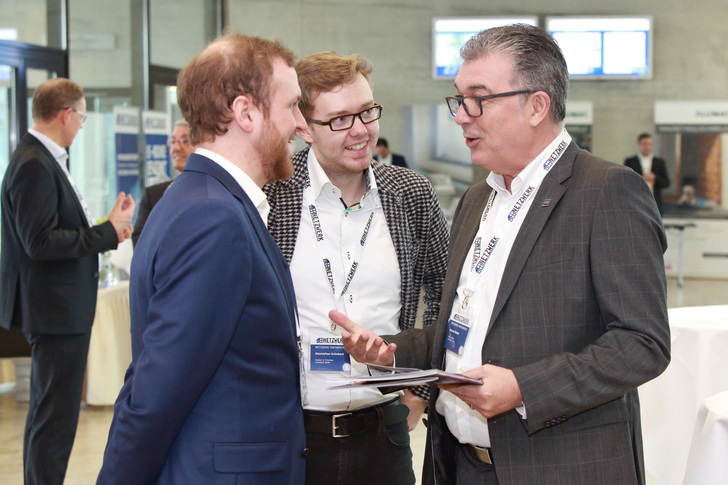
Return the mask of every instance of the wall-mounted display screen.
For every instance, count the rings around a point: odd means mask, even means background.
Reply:
[[[556,39],[564,54],[570,75],[574,79],[648,79],[652,77],[652,18],[648,16],[627,16],[619,17],[613,16],[579,17],[565,16],[563,17],[546,17],[546,29]]]
[[[461,46],[474,35],[483,30],[508,24],[521,23],[532,25],[538,25],[537,16],[525,16],[521,17],[478,17],[438,18],[433,19],[433,79],[454,79],[462,62],[459,53]]]

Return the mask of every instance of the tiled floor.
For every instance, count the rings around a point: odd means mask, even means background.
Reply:
[[[70,460],[66,482],[67,485],[85,485],[95,483],[96,476],[100,467],[112,412],[110,407],[96,407],[84,406],[82,410],[75,444]],[[22,437],[27,404],[16,402],[11,386],[0,384],[0,485],[22,485]],[[728,304],[728,281],[686,280],[684,289],[678,289],[675,280],[668,280],[668,307],[709,305],[716,304]],[[412,436],[412,447],[415,454],[415,470],[421,469],[425,432],[424,427],[420,424]]]

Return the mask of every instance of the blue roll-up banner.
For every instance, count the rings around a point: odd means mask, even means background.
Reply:
[[[140,121],[140,109],[133,107],[114,106],[113,111],[113,126],[115,145],[116,193],[124,192],[131,195],[137,203],[141,200],[141,192],[139,173],[139,143]]]
[[[162,112],[144,111],[142,114],[142,126],[145,144],[145,186],[148,187],[171,179],[171,171],[169,154],[166,144],[170,132],[169,125],[169,117],[167,113]]]

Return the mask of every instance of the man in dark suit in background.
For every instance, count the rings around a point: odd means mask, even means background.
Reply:
[[[231,33],[212,43],[188,63],[178,77],[178,103],[190,127],[190,140],[197,147],[181,173],[156,206],[137,245],[132,263],[130,303],[132,344],[132,360],[117,402],[98,483],[140,484],[145,483],[170,484],[260,483],[302,485],[305,474],[305,442],[301,397],[296,300],[287,264],[265,226],[269,206],[261,188],[264,184],[292,176],[292,140],[305,123],[297,105],[300,97],[292,52],[280,43]]]
[[[189,124],[184,120],[180,120],[176,122],[171,138],[167,142],[170,153],[173,168],[178,172],[182,172],[188,158],[195,151],[195,146],[191,144],[189,136]],[[139,207],[136,221],[134,225],[135,229],[134,233],[132,237],[132,241],[135,247],[140,236],[147,219],[152,209],[161,198],[164,193],[173,181],[166,181],[145,188]]]
[[[24,438],[23,458],[26,484],[62,484],[77,427],[91,328],[94,319],[98,285],[98,254],[117,247],[118,243],[131,236],[134,205],[131,196],[120,193],[107,221],[98,225],[93,225],[84,200],[68,172],[66,147],[70,146],[85,119],[86,101],[81,87],[67,79],[55,78],[36,87],[32,104],[33,126],[24,136],[13,153],[2,184],[2,228],[0,256],[0,327],[19,327],[32,347],[30,403]]]
[[[661,195],[662,189],[666,188],[670,185],[670,181],[664,160],[653,155],[653,137],[648,133],[643,133],[638,136],[637,143],[639,151],[637,155],[625,159],[624,164],[643,176],[643,177],[652,191],[660,213],[662,214],[663,210],[663,203]]]
[[[670,342],[663,257],[667,241],[655,203],[646,185],[632,170],[596,157],[577,147],[563,126],[569,76],[564,58],[553,37],[539,28],[519,24],[482,31],[461,47],[463,62],[454,84],[459,95],[447,98],[448,106],[462,130],[473,162],[491,171],[487,180],[474,185],[462,197],[452,226],[447,273],[438,323],[427,328],[408,330],[384,340],[332,310],[330,317],[345,327],[344,344],[356,359],[388,365],[395,361],[401,367],[439,368],[481,379],[482,385],[443,385],[431,394],[424,483],[453,484],[645,484],[637,387],[660,374],[669,362]]]
[[[407,168],[407,164],[404,157],[401,155],[389,152],[388,141],[385,138],[379,137],[376,143],[376,149],[377,155],[374,156],[374,159],[380,161],[381,163],[394,165],[403,167]]]

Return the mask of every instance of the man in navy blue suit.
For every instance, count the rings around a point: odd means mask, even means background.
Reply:
[[[265,227],[268,204],[261,186],[292,175],[290,142],[304,122],[298,107],[300,95],[292,52],[280,43],[231,33],[215,41],[190,61],[178,77],[178,103],[190,127],[190,141],[198,148],[154,210],[137,245],[131,269],[130,298],[133,359],[117,402],[98,483],[217,484],[262,483],[299,485],[304,482],[306,453],[301,401],[300,368],[295,297],[287,264]]]

